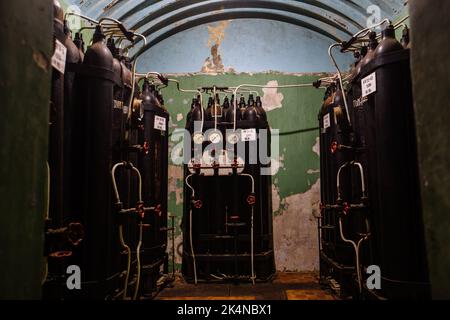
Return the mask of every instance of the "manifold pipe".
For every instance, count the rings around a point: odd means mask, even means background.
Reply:
[[[217,105],[216,94],[217,90],[215,85],[213,88],[213,92],[214,108],[214,128],[216,132],[217,130],[217,121],[218,123],[217,114]]]
[[[123,248],[126,250],[127,254],[127,270],[125,280],[123,293],[123,297],[122,297],[124,300],[127,299],[127,295],[128,287],[129,277],[131,266],[131,250],[129,246],[125,243],[123,233],[123,224],[119,225],[119,236],[120,242]]]
[[[344,236],[342,222],[342,216],[339,219],[339,224],[340,236],[343,241],[352,245],[355,251],[356,267],[358,280],[359,292],[362,293],[362,276],[360,268],[359,253],[360,246],[364,240],[368,239],[370,232],[369,230],[367,235],[359,240],[358,243],[348,239]],[[359,168],[362,188],[362,193],[365,197],[365,181],[364,177],[363,168],[361,164],[357,162],[351,161],[353,162],[348,162],[339,168],[337,176],[337,183],[338,199],[340,199],[340,176],[342,169],[350,165],[356,166]],[[366,218],[366,228],[369,229],[369,225]]]
[[[254,94],[255,96],[259,96],[260,94],[259,92],[255,90],[248,89],[242,88],[244,89],[239,90],[239,93],[250,94]],[[234,92],[234,90],[225,90],[224,92],[225,94],[229,93],[233,94]]]
[[[50,166],[47,160],[46,164],[47,174],[47,187],[46,204],[46,208],[45,219],[49,221],[50,207],[50,193],[51,189],[50,185],[51,181],[51,175]],[[41,281],[41,285],[44,285],[48,277],[48,258],[46,257],[45,256],[44,273],[43,277]]]
[[[362,191],[362,195],[364,196],[366,195],[365,182],[365,178],[363,168],[361,164],[361,163],[353,161],[352,162],[348,162],[341,166],[338,171],[337,176],[337,190],[338,198],[339,200],[341,195],[340,188],[340,178],[343,167],[344,168],[350,165],[357,166],[360,172],[361,185]]]
[[[359,290],[360,294],[362,291],[362,277],[360,268],[359,253],[359,248],[363,241],[368,239],[368,235],[367,235],[359,240],[357,244],[353,241],[348,239],[344,236],[342,222],[342,217],[340,217],[339,220],[339,224],[340,234],[341,238],[344,242],[349,243],[354,247],[356,258],[356,267],[358,280]]]
[[[133,64],[132,77],[132,89],[131,93],[130,98],[128,113],[128,119],[131,119],[132,114],[132,110],[134,99],[134,95],[136,88],[135,89],[136,83],[136,76],[137,62],[139,57],[142,52],[142,48],[146,47],[147,42],[147,38],[140,34],[134,34],[138,37],[142,38],[143,40],[144,45],[141,49],[141,52],[138,52],[135,57]]]
[[[256,275],[255,277],[254,262],[254,205],[252,205],[251,212],[251,265],[252,281],[253,285],[255,285]],[[251,179],[252,187],[252,193],[254,196],[255,192],[255,182],[253,176],[249,174],[241,174],[241,176],[245,176],[250,178]]]
[[[361,185],[362,191],[362,195],[364,196],[366,195],[365,182],[365,178],[362,165],[361,163],[353,161],[351,164],[358,167],[360,172]]]
[[[94,24],[98,25],[100,22],[87,16],[73,12],[66,12],[65,17],[64,19],[67,20],[67,17],[70,16],[76,16],[85,20],[93,24]]]
[[[130,164],[131,169],[137,174],[139,183],[139,192],[138,196],[139,198],[139,202],[142,202],[142,177],[139,170],[131,163],[122,162],[115,165],[112,170],[112,177],[113,187],[117,203],[117,204],[121,204],[120,194],[119,193],[116,180],[116,172],[119,167],[123,167]],[[129,278],[131,267],[131,250],[129,246],[125,243],[123,235],[123,226],[121,223],[119,226],[119,237],[122,247],[126,250],[127,254],[127,270],[126,275],[123,295],[123,299],[127,299],[127,293]],[[137,283],[135,288],[134,299],[136,299],[139,288],[141,267],[140,262],[140,247],[142,243],[142,230],[143,226],[141,221],[140,228],[140,238],[137,251],[137,262],[138,266]]]
[[[347,162],[338,169],[336,187],[337,187],[337,191],[338,199],[341,199],[340,182],[340,177],[342,169],[343,169],[349,165],[349,162]]]
[[[142,221],[141,221],[139,225],[139,241],[137,247],[137,277],[134,295],[133,298],[133,300],[137,300],[140,285],[141,271],[141,254],[140,254],[142,243],[143,224]]]
[[[333,48],[337,47],[342,45],[339,43],[335,43],[330,46],[328,50],[328,54],[337,71],[342,94],[346,111],[347,118],[350,125],[351,125],[351,121],[349,111],[347,99],[347,97],[344,89],[342,75],[341,71],[334,58],[332,52]]]
[[[189,223],[189,233],[190,249],[193,262],[194,276],[194,282],[196,286],[198,282],[197,273],[196,261],[195,254],[193,245],[193,241],[192,216],[193,214],[192,203],[190,204]],[[192,193],[192,198],[195,198],[195,191],[193,187],[189,184],[189,179],[194,176],[193,175],[192,173],[191,175],[187,176],[185,180],[187,186],[191,189]]]
[[[127,253],[127,268],[124,286],[123,295],[123,300],[127,299],[127,295],[128,287],[129,277],[131,266],[131,250],[129,246],[125,243],[123,233],[123,226],[121,223],[119,226],[119,239],[122,246],[126,251]],[[113,167],[112,172],[112,177],[113,187],[115,194],[116,198],[116,202],[117,204],[121,204],[120,196],[119,193],[116,182],[115,175],[116,170],[120,167],[125,166],[125,164],[123,163],[118,163]]]
[[[140,285],[141,277],[141,253],[142,239],[143,225],[142,220],[139,225],[139,240],[136,253],[137,257],[137,277],[134,295],[134,300],[138,299],[137,298],[138,293]],[[139,202],[142,203],[142,177],[140,172],[137,168],[132,165],[131,165],[133,170],[135,171],[138,177],[139,181]]]
[[[234,122],[233,131],[236,131],[237,123],[237,106],[238,102],[237,93],[238,92],[240,88],[290,88],[309,87],[313,87],[313,85],[311,84],[306,84],[286,85],[276,86],[258,85],[246,84],[242,84],[234,88],[230,88],[230,89],[234,89],[233,93],[235,97],[234,106]]]

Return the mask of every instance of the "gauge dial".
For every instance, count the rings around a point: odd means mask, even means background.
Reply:
[[[221,142],[222,140],[222,136],[220,132],[218,131],[214,131],[216,132],[212,132],[209,136],[209,141],[213,143],[213,144],[217,144]]]
[[[230,134],[229,134],[227,138],[228,143],[233,145],[238,143],[239,141],[239,135],[235,132]]]
[[[204,137],[202,133],[195,133],[193,136],[193,140],[195,144],[199,145],[203,143],[204,141]]]

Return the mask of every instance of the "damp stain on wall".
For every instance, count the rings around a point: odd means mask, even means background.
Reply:
[[[220,46],[226,35],[226,31],[231,21],[222,21],[215,24],[208,25],[208,30],[209,38],[207,44],[208,48],[210,48],[211,56],[207,57],[202,67],[201,72],[204,73],[219,73],[228,72],[232,70],[232,68],[225,69],[220,51]]]

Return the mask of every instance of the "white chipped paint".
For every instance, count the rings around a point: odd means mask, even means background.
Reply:
[[[279,188],[277,184],[273,182],[272,187],[272,210],[273,212],[277,212],[280,210],[281,202],[281,198],[279,192]]]
[[[278,92],[278,88],[263,88],[262,90],[264,94],[262,98],[262,101],[264,109],[268,112],[278,109],[282,108],[283,106],[284,95],[282,93]],[[278,86],[278,81],[275,80],[267,82],[267,86]]]
[[[314,215],[318,215],[319,211],[320,195],[320,181],[318,180],[306,193],[293,195],[284,199],[284,211],[282,215],[274,216],[274,237],[275,255],[277,270],[282,271],[290,271],[297,272],[318,270],[318,248],[317,225],[317,220]]]
[[[320,139],[318,136],[316,139],[316,143],[313,147],[312,149],[314,153],[316,153],[320,158]]]
[[[184,173],[183,171],[183,167],[179,166],[169,165],[169,169],[168,174],[169,175],[168,188],[169,195],[173,193],[175,193],[176,199],[176,204],[179,205],[183,203],[183,187],[178,187],[178,182],[183,181],[183,177]]]
[[[271,172],[272,176],[275,176],[279,171],[279,170],[284,168],[284,162],[285,158],[284,153],[277,158],[273,158],[271,161]]]

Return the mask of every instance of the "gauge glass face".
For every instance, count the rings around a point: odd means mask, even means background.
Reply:
[[[227,139],[228,143],[233,144],[233,145],[237,143],[238,143],[239,139],[239,135],[236,133],[232,133],[230,134],[229,134]]]
[[[209,141],[213,143],[214,144],[220,143],[222,140],[221,133],[217,131],[212,133],[209,136]]]
[[[204,137],[202,133],[195,133],[193,137],[194,143],[198,145],[202,144],[204,141]]]

